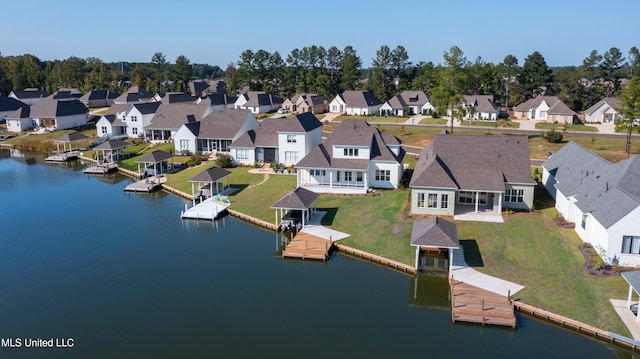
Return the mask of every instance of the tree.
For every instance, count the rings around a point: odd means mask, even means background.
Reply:
[[[595,93],[599,83],[600,71],[599,65],[602,60],[602,55],[598,54],[597,50],[592,50],[589,56],[583,60],[583,63],[581,69],[582,75],[585,79],[584,87],[587,89],[589,98],[588,99],[589,106],[593,104]]]
[[[233,62],[230,62],[227,66],[225,73],[225,81],[227,84],[227,94],[231,96],[235,96],[238,91],[238,79],[237,75],[236,68]]]
[[[619,85],[619,80],[621,76],[617,71],[622,68],[625,60],[620,50],[615,47],[613,47],[604,53],[602,61],[600,65],[604,79],[607,81],[606,96],[613,96],[614,92],[618,89]]]
[[[281,94],[283,81],[285,74],[285,65],[284,61],[278,51],[271,54],[268,64],[267,79],[269,86],[268,92],[275,95]]]
[[[628,157],[630,154],[631,138],[631,134],[634,128],[639,128],[638,119],[640,119],[640,77],[636,76],[630,80],[626,89],[622,91],[621,102],[621,107],[618,109],[623,117],[616,122],[616,129],[621,131],[626,129],[627,133],[626,151]]]
[[[412,82],[412,88],[415,90],[421,90],[430,93],[432,88],[436,87],[437,79],[437,72],[435,67],[432,62],[420,62],[416,67],[416,75]]]
[[[342,52],[335,46],[333,46],[328,49],[327,54],[327,64],[328,74],[330,81],[330,86],[329,93],[333,95],[339,93],[339,82],[340,75],[342,68],[343,56]]]
[[[149,86],[152,90],[157,92],[161,90],[161,85],[166,82],[168,76],[169,66],[168,62],[166,60],[166,56],[161,52],[155,52],[151,59],[151,70],[152,80]],[[137,75],[141,75],[139,71]]]
[[[391,83],[391,74],[392,56],[390,48],[384,44],[376,52],[376,57],[372,61],[372,69],[368,84],[369,89],[377,98],[385,100],[389,98],[393,92],[390,87]]]
[[[341,84],[341,90],[355,90],[360,74],[360,69],[362,64],[361,59],[357,56],[356,51],[352,46],[346,46],[343,51],[342,73]]]
[[[409,71],[411,67],[411,63],[409,60],[409,56],[406,50],[403,46],[399,45],[391,52],[391,66],[393,70],[393,75],[398,81],[397,91],[401,91],[410,87]]]
[[[629,72],[629,76],[630,78],[634,76],[635,75],[634,71],[640,66],[640,50],[638,50],[638,48],[634,46],[629,51],[628,62]]]
[[[535,51],[525,59],[520,75],[518,79],[524,90],[525,100],[535,96],[533,95],[544,94],[549,95],[553,94],[553,79],[552,72],[547,65],[545,59],[539,52]]]
[[[187,93],[188,89],[188,84],[193,78],[193,70],[191,65],[190,60],[183,55],[179,55],[176,60],[175,64],[173,67],[173,78],[176,83],[176,86],[178,86],[179,91]]]
[[[505,91],[503,96],[505,106],[509,108],[510,91],[513,84],[516,81],[519,69],[518,63],[518,59],[513,55],[509,54],[504,59],[498,66],[498,72],[501,76],[501,80],[504,86]]]

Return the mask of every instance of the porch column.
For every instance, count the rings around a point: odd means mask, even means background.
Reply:
[[[627,304],[627,308],[629,308],[631,307],[632,291],[633,290],[631,285],[629,285],[628,297]]]
[[[479,194],[479,193],[477,190],[475,193],[475,211],[477,214],[478,210]]]
[[[448,250],[449,258],[449,264],[448,269],[449,277],[451,277],[452,268],[453,258],[453,248],[449,248]]]
[[[416,246],[415,263],[415,269],[418,270],[419,264],[419,260],[420,246]],[[417,276],[416,277],[417,279]]]
[[[333,176],[334,171],[330,170],[329,173],[329,187],[331,190],[332,186],[332,182]]]
[[[192,203],[194,207],[195,205],[195,195],[194,182],[192,182]]]
[[[502,201],[503,193],[499,193],[498,202],[498,213],[500,214],[502,211]]]
[[[278,210],[276,207],[275,212],[275,221],[276,231],[278,228]]]

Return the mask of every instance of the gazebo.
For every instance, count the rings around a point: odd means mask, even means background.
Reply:
[[[125,158],[125,148],[127,148],[128,152],[127,156],[130,157],[130,144],[122,140],[109,140],[100,144],[94,148],[97,151],[101,151],[104,162],[110,162],[121,159]]]
[[[152,175],[157,176],[168,171],[169,169],[169,160],[171,160],[171,164],[170,168],[174,167],[173,159],[173,155],[167,152],[160,150],[154,150],[135,161],[138,165],[138,176],[145,177],[147,167],[153,165]],[[141,173],[141,163],[145,171]]]
[[[77,142],[81,140],[88,139],[89,137],[79,132],[72,132],[62,136],[54,141],[56,144],[57,149],[57,153],[60,153],[59,144],[63,142],[63,152],[72,151],[74,141],[76,144],[76,151],[78,151],[78,146]],[[69,149],[67,150],[66,145],[69,144]]]
[[[223,190],[229,188],[229,183],[228,176],[232,173],[229,171],[219,167],[213,167],[201,172],[189,180],[192,184],[192,190],[193,204],[195,207],[196,196],[195,189],[195,185],[198,184],[198,196],[201,201],[214,195],[213,186],[215,182],[215,194],[219,193],[219,182],[222,183]],[[228,179],[226,185],[224,179]],[[208,189],[204,188],[207,186],[208,184]]]
[[[435,252],[436,253],[443,253],[447,251],[448,261],[445,265],[450,273],[453,260],[453,250],[460,248],[457,232],[457,226],[453,223],[435,216],[431,216],[421,220],[415,221],[413,225],[411,240],[411,245],[416,247],[416,253],[415,268],[418,269],[424,265],[422,262],[426,260],[426,256],[423,256],[423,253]]]
[[[313,214],[317,211],[317,200],[320,196],[319,194],[303,188],[299,187],[286,194],[270,207],[275,210],[275,224],[277,229],[279,221],[278,212],[280,212],[280,219],[282,219],[289,210],[298,210],[302,212],[301,221],[302,228],[304,227]]]
[[[629,285],[629,289],[627,303],[627,308],[631,311],[632,301],[632,295],[634,291],[638,294],[640,294],[640,271],[632,271],[630,272],[622,272],[622,277],[627,281]],[[640,321],[639,312],[636,312],[636,321]],[[640,307],[640,305],[637,306]]]

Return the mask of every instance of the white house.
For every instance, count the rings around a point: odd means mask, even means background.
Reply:
[[[40,127],[55,130],[60,130],[67,129],[87,124],[89,111],[86,106],[76,99],[55,100],[51,99],[42,99],[30,106],[30,112],[29,116],[32,121],[32,127]]]
[[[433,215],[454,215],[472,212],[492,213],[499,216],[504,208],[531,210],[533,203],[535,182],[531,176],[528,137],[522,136],[463,135],[438,134],[421,152],[410,183],[411,191],[411,213]],[[498,223],[501,218],[496,217]]]
[[[115,114],[105,114],[107,115],[102,115],[96,123],[96,129],[98,138],[99,137],[110,135],[126,135],[126,125],[122,119]]]
[[[464,97],[464,107],[466,108],[468,116],[472,116],[475,120],[486,121],[497,121],[500,113],[500,106],[494,102],[494,95],[469,95]]]
[[[24,106],[14,111],[5,117],[7,127],[7,131],[12,132],[20,132],[25,131],[30,128],[32,128],[32,121],[30,117],[30,106]]]
[[[640,266],[640,226],[638,225],[640,217],[640,157],[634,156],[615,164],[609,162],[573,142],[569,142],[543,163],[543,185],[556,201],[555,207],[563,218],[575,224],[575,231],[582,240],[591,244],[607,263],[628,266]]]
[[[282,105],[283,101],[279,98],[265,92],[257,91],[250,91],[240,95],[234,104],[235,109],[249,109],[254,114],[259,114],[273,111]]]
[[[249,110],[233,109],[220,112],[211,112],[201,120],[184,124],[177,130],[174,136],[175,153],[195,153],[199,151],[206,154],[211,153],[229,153],[231,143],[247,132],[257,127],[258,122]]]
[[[621,107],[621,103],[619,99],[612,97],[606,97],[593,105],[585,111],[585,122],[590,123],[600,123],[604,124],[609,123],[613,123],[616,121],[621,119],[622,117],[618,109]]]
[[[129,137],[134,138],[142,138],[144,135],[144,127],[149,124],[160,104],[159,102],[152,102],[150,103],[136,103],[130,105],[123,115],[123,121],[126,126],[126,132]]]
[[[380,115],[402,116],[407,115],[425,114],[435,110],[434,106],[430,102],[430,98],[422,91],[403,91],[401,94],[394,96],[383,104],[380,108]]]
[[[295,165],[313,149],[322,142],[322,124],[311,112],[306,112],[291,118],[268,118],[263,120],[260,125],[242,135],[230,145],[231,153],[236,162],[247,165],[251,165],[257,162],[264,163],[277,162],[288,166]]]
[[[40,90],[36,88],[27,88],[23,90],[10,91],[9,97],[13,98],[22,102],[28,105],[31,105],[48,96],[48,93]]]
[[[397,188],[403,173],[403,161],[405,153],[400,144],[400,140],[394,136],[382,134],[376,127],[372,126],[363,120],[344,120],[323,143],[317,146],[308,154],[297,163],[297,185],[316,192],[335,193],[349,193],[364,194],[371,188],[385,188],[390,189]]]
[[[18,109],[24,107],[28,105],[12,97],[8,97],[0,96],[0,123],[4,120],[7,115],[11,114]]]
[[[549,123],[557,123],[572,124],[574,116],[577,114],[572,110],[557,97],[555,96],[545,96],[539,95],[520,104],[514,108],[514,115],[515,117],[529,120],[542,121]]]
[[[156,110],[148,124],[143,126],[145,134],[144,138],[148,141],[153,142],[163,142],[172,140],[178,129],[184,124],[201,120],[207,115],[212,112],[210,107],[204,103],[200,104],[180,102],[176,103],[167,103],[161,102],[161,104]]]
[[[380,108],[382,105],[381,101],[368,91],[346,91],[338,95],[329,103],[329,112],[334,113],[343,113],[349,115],[373,115],[379,112]]]

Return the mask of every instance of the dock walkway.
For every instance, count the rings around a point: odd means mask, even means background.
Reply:
[[[196,219],[213,220],[219,216],[219,214],[223,212],[229,207],[230,203],[215,200],[214,197],[202,201],[189,209],[185,203],[185,211],[181,211],[181,219]]]
[[[74,152],[61,152],[57,153],[53,153],[44,160],[47,162],[66,162],[70,160],[76,159],[78,157],[76,153]]]
[[[517,323],[513,304],[509,298],[456,280],[450,280],[451,292],[452,322],[456,322],[460,321],[465,322],[505,326],[509,326],[515,328]]]
[[[100,164],[95,164],[88,167],[83,170],[83,173],[92,174],[105,174],[109,173],[118,169],[116,164],[114,163],[98,163]]]
[[[293,258],[322,260],[324,261],[328,260],[333,244],[334,243],[330,240],[322,238],[303,232],[299,232],[286,246],[282,253],[282,257]]]
[[[162,179],[166,180],[166,178],[161,178],[153,176],[152,177],[148,177],[144,179],[130,184],[123,189],[128,192],[145,192],[149,193],[156,190],[161,188]]]

